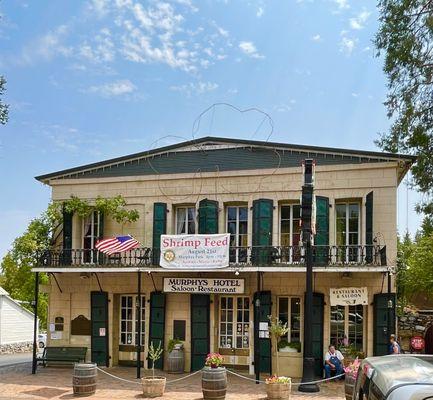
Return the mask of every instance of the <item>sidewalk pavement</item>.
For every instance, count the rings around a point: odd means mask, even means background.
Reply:
[[[72,391],[72,377],[73,371],[71,367],[39,367],[36,375],[31,375],[31,367],[21,370],[2,374],[0,380],[0,400],[13,399],[66,400],[74,398]],[[110,399],[127,400],[135,400],[143,397],[139,381],[135,379],[135,369],[123,367],[118,367],[107,370],[112,374],[135,382],[130,383],[117,380],[98,371],[97,388],[96,394],[88,398],[94,400]],[[262,400],[266,399],[265,387],[264,383],[259,385],[229,374],[226,400]],[[189,378],[172,384],[167,383],[165,395],[159,399],[168,400],[197,400],[202,399],[201,384],[201,377],[199,373]],[[321,384],[319,393],[299,393],[293,386],[291,400],[344,400],[344,385],[340,382],[328,382]],[[167,374],[167,381],[173,380],[183,376]],[[148,376],[151,371],[143,371]]]

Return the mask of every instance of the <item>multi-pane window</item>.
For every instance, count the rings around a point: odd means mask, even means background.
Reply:
[[[176,207],[176,234],[196,234],[196,207]]]
[[[350,262],[358,262],[359,251],[358,246],[360,243],[360,203],[338,203],[336,206],[336,243],[340,250],[338,255],[339,261]]]
[[[82,237],[83,239],[83,263],[92,263],[96,262],[97,252],[93,251],[95,247],[99,235],[100,215],[96,210],[88,216],[83,219]]]
[[[235,263],[247,262],[248,231],[248,207],[244,206],[229,206],[227,209],[227,232],[230,233],[230,262]]]
[[[243,297],[223,296],[220,300],[219,336],[219,348],[233,348],[240,349],[249,348],[249,328],[250,324],[249,320],[250,316],[250,302],[248,297]]]
[[[299,261],[300,257],[300,251],[298,247],[300,243],[301,232],[300,204],[295,204],[291,205],[282,205],[280,209],[280,244],[282,247],[282,262],[290,262]]]
[[[300,297],[279,297],[278,302],[278,316],[279,320],[283,323],[287,323],[288,330],[287,337],[288,342],[301,342],[301,301]]]
[[[138,333],[138,297],[131,295],[122,295],[120,302],[120,344],[125,345],[134,345],[137,343]],[[143,295],[141,298],[141,345],[144,345],[145,337],[145,298]]]
[[[363,350],[363,344],[364,314],[364,305],[343,306],[339,305],[340,306],[331,306],[330,337],[330,343],[334,345],[338,348],[345,344],[353,345],[358,350]]]

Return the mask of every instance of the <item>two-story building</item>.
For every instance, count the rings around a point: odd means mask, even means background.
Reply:
[[[149,341],[161,341],[165,348],[172,337],[180,337],[184,342],[187,371],[201,368],[207,353],[214,350],[223,354],[227,365],[252,372],[259,362],[261,372],[275,371],[277,345],[266,334],[267,315],[273,315],[289,325],[286,341],[301,351],[279,353],[280,372],[293,377],[301,377],[305,282],[304,252],[300,242],[300,199],[303,180],[301,164],[305,158],[315,159],[315,186],[316,232],[313,245],[314,283],[313,343],[317,374],[321,375],[324,353],[331,342],[339,346],[344,340],[367,355],[387,353],[388,336],[394,328],[394,278],[389,295],[388,277],[396,263],[397,241],[396,211],[397,187],[414,161],[412,156],[365,151],[232,139],[206,137],[194,140],[48,174],[35,178],[51,187],[53,201],[63,202],[73,196],[92,201],[99,196],[109,198],[122,194],[129,208],[138,209],[140,217],[135,223],[120,224],[96,212],[85,218],[74,215],[65,216],[59,243],[43,257],[35,272],[50,273],[50,284],[41,289],[49,293],[49,330],[48,345],[88,346],[88,359],[107,366],[135,364],[137,359],[138,315],[141,303],[141,357],[145,366]],[[221,269],[166,269],[159,265],[160,234],[196,234],[230,233],[230,265]],[[97,239],[130,234],[142,244],[142,248],[128,251],[113,258],[103,256],[94,250]],[[218,291],[205,294],[189,293],[189,285],[197,284],[197,279],[219,279],[218,285],[238,284],[229,295]],[[163,282],[177,277],[178,290],[173,291]],[[140,276],[140,304],[137,295],[137,277]],[[255,249],[263,252],[259,258]],[[158,367],[165,367],[162,359]]]

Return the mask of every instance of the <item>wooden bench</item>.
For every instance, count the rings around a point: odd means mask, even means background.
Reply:
[[[75,363],[84,362],[86,355],[87,351],[87,347],[45,347],[43,353],[42,357],[38,357],[36,361],[42,361],[44,368],[47,362]]]

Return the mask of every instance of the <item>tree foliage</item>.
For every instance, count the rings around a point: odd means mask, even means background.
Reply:
[[[1,265],[2,274],[0,282],[3,288],[9,293],[12,298],[23,302],[23,306],[33,311],[32,302],[34,300],[35,274],[30,270],[37,265],[37,252],[47,248],[49,245],[51,227],[45,213],[42,216],[31,221],[26,231],[14,241],[11,249],[2,260]],[[38,313],[42,327],[46,328],[47,308],[47,297],[44,293],[39,295]],[[48,277],[44,274],[40,274],[40,283],[48,283]]]
[[[425,199],[417,207],[418,211],[422,211],[428,214],[433,214],[433,61],[433,0],[379,0],[380,18],[380,27],[375,39],[375,44],[379,54],[385,54],[384,71],[388,79],[388,94],[386,104],[388,111],[388,115],[393,121],[390,131],[382,136],[378,143],[384,150],[394,152],[398,151],[417,155],[417,163],[412,167],[413,183],[422,192],[426,194]]]
[[[5,92],[6,88],[6,80],[4,76],[0,76],[0,124],[6,124],[8,120],[9,105],[4,103],[2,100],[2,98]]]
[[[427,295],[433,295],[433,235],[430,217],[425,217],[421,229],[417,233],[413,241],[407,233],[403,238],[398,240],[397,269],[397,280],[398,296],[401,303],[405,303],[410,302],[412,297],[420,293]]]

